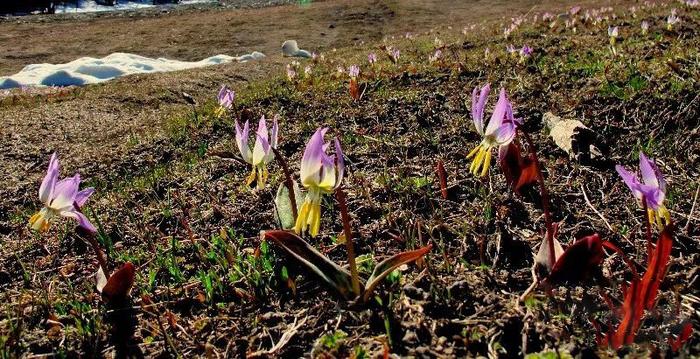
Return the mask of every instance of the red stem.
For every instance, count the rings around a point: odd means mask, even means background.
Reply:
[[[555,262],[554,241],[553,239],[554,233],[549,205],[549,195],[545,183],[536,149],[528,133],[524,131],[518,131],[523,134],[526,140],[530,154],[534,160],[537,172],[537,178],[540,190],[542,206],[545,219],[546,233],[546,237],[549,248],[549,254],[550,268],[553,268]]]
[[[77,233],[83,238],[87,240],[90,245],[95,253],[99,266],[101,267],[106,278],[109,278],[110,274],[108,268],[106,259],[104,253],[101,249],[99,244],[95,238],[96,234],[87,230],[83,230],[82,227],[78,227]],[[78,212],[82,213],[81,208],[74,202],[74,207]]]
[[[643,214],[645,225],[647,244],[647,262],[649,262],[651,258],[652,252],[652,231],[648,213],[648,207],[645,196],[642,196],[642,200]]]
[[[356,262],[349,216],[348,212],[346,195],[342,188],[338,188],[335,192],[336,198],[339,204],[345,237],[345,241],[348,257],[348,262],[350,267],[353,290],[356,296],[360,296],[359,274],[358,274]]]

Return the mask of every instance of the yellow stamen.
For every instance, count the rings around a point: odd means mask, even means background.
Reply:
[[[470,152],[467,156],[466,158],[469,159],[474,156],[481,147],[481,145],[480,145],[471,150]]]
[[[48,230],[50,226],[50,224],[43,211],[41,211],[36,213],[30,218],[29,223],[32,229],[40,232],[44,232]]]
[[[253,183],[252,182],[256,179],[256,168],[254,165],[251,172],[246,179],[246,185],[249,186]]]
[[[669,212],[664,206],[660,206],[656,211],[652,209],[648,209],[648,220],[650,224],[655,224],[661,232],[671,221]]]
[[[298,214],[295,225],[294,231],[298,234],[302,233],[306,228],[307,218],[311,205],[312,204],[308,202],[304,202]]]
[[[486,150],[482,147],[481,147],[479,152],[475,159],[470,168],[471,173],[476,176],[479,172],[479,168],[480,168],[486,155]]]
[[[263,189],[267,180],[268,176],[268,172],[266,167],[262,166],[261,167],[257,167],[257,188],[259,189]]]
[[[485,152],[486,152],[486,156],[484,161],[483,168],[481,173],[481,177],[485,177],[488,172],[489,166],[490,168],[491,156],[491,152],[488,148]]]
[[[309,233],[312,237],[316,237],[318,235],[320,228],[320,203],[311,203],[311,208],[309,216],[309,224],[310,226]]]

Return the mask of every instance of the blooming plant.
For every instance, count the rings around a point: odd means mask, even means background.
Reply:
[[[228,89],[226,85],[222,85],[222,86],[218,93],[217,98],[219,105],[214,114],[218,117],[222,117],[226,112],[232,108],[235,95],[235,91]]]
[[[520,56],[520,61],[523,62],[532,55],[533,50],[530,46],[526,45],[524,45],[519,52]]]
[[[608,27],[608,34],[610,42],[610,44],[614,46],[616,42],[619,35],[619,30],[618,26],[613,26],[615,27]]]
[[[376,53],[372,52],[368,54],[368,62],[370,65],[374,65],[377,61],[377,57]]]
[[[649,26],[649,22],[645,20],[646,21],[642,21],[641,26],[642,31],[642,35],[646,35],[648,34]]]
[[[286,71],[287,79],[291,82],[296,78],[297,74],[295,66],[292,64],[287,64],[286,67]]]
[[[356,101],[360,99],[361,95],[358,82],[358,78],[360,71],[359,67],[357,65],[353,65],[348,68],[348,74],[350,78],[349,89],[350,94],[352,98]]]
[[[242,129],[237,120],[235,125],[236,135],[236,144],[244,161],[252,165],[252,170],[250,174],[247,178],[246,183],[249,187],[255,180],[258,189],[264,188],[268,175],[267,164],[275,157],[272,149],[277,147],[278,137],[278,114],[273,118],[273,124],[272,128],[269,132],[266,124],[266,119],[263,115],[259,120],[258,129],[255,135],[256,138],[252,151],[248,144],[249,136],[249,123],[247,120]]]
[[[50,159],[47,172],[40,186],[39,193],[39,198],[44,205],[42,209],[31,217],[29,221],[31,228],[37,231],[44,232],[50,228],[50,224],[53,219],[60,216],[65,217],[72,218],[78,221],[80,227],[90,232],[96,232],[95,228],[80,210],[95,190],[91,187],[79,191],[80,180],[80,175],[76,173],[73,177],[65,178],[59,181],[60,166],[58,158],[55,152]]]
[[[670,14],[667,18],[667,30],[670,31],[671,31],[676,24],[680,23],[680,19],[677,15],[674,8],[674,10],[671,15]]]
[[[400,58],[400,50],[395,48],[388,48],[389,55],[391,60],[394,64],[397,64]]]
[[[670,213],[663,204],[666,193],[666,182],[663,175],[653,161],[640,152],[639,159],[639,166],[642,178],[641,182],[636,174],[629,171],[621,165],[616,165],[616,170],[642,207],[647,209],[648,219],[649,223],[656,223],[659,229],[663,229],[665,225],[670,224]]]
[[[429,56],[429,62],[432,63],[436,62],[442,58],[442,51],[441,49],[437,49],[433,54]]]
[[[335,149],[335,156],[331,157],[326,152],[330,144],[324,142],[324,137],[329,128],[318,128],[307,144],[301,163],[300,171],[301,183],[307,190],[306,197],[296,220],[295,233],[302,233],[308,229],[310,235],[314,237],[318,235],[320,227],[320,219],[321,211],[320,204],[322,195],[331,193],[342,184],[344,173],[344,163],[342,149],[339,141],[336,137],[334,141]]]
[[[467,155],[467,158],[473,158],[470,168],[470,172],[475,175],[486,176],[491,162],[491,150],[497,147],[499,150],[499,156],[503,156],[507,150],[508,146],[515,137],[517,126],[522,122],[514,117],[512,106],[507,97],[506,91],[502,88],[500,92],[498,101],[486,128],[484,130],[484,112],[488,95],[490,91],[490,85],[488,84],[481,89],[475,88],[472,95],[472,117],[476,130],[482,137],[482,142]]]

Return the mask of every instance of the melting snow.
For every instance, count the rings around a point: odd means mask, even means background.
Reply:
[[[179,61],[162,58],[155,59],[137,55],[124,53],[114,53],[103,58],[84,57],[65,64],[34,64],[26,66],[17,74],[5,77],[0,77],[0,89],[7,89],[26,86],[61,86],[82,85],[98,83],[122,76],[132,74],[162,72],[175,71],[226,63],[234,61],[243,62],[265,58],[265,54],[258,52],[236,57],[225,55],[218,55],[194,62]]]
[[[95,12],[111,11],[134,10],[142,8],[148,8],[157,6],[159,5],[153,5],[153,1],[149,0],[136,0],[118,1],[114,6],[109,6],[97,4],[97,2],[93,0],[89,0],[85,1],[80,1],[78,5],[71,5],[69,4],[56,6],[56,13]],[[182,5],[202,3],[210,3],[217,0],[181,0],[179,4]],[[169,4],[168,5],[173,6],[173,4]]]

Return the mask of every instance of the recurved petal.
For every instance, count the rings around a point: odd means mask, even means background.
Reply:
[[[39,197],[43,204],[47,204],[50,200],[54,191],[55,186],[58,179],[60,168],[57,156],[58,155],[54,152],[51,157],[48,167],[47,172],[41,183],[39,191]]]
[[[89,187],[82,190],[77,193],[75,197],[75,203],[76,203],[78,207],[82,207],[90,196],[96,191],[93,187]]]
[[[63,179],[56,184],[49,206],[51,208],[60,211],[73,209],[75,200],[77,194],[80,181],[80,177],[77,173],[75,176]]]
[[[475,124],[476,129],[479,134],[483,135],[483,116],[486,103],[488,96],[490,92],[490,84],[487,83],[480,91],[475,87],[472,94],[472,117]]]
[[[259,134],[255,134],[257,138],[253,152],[253,165],[259,165],[262,163],[268,163],[274,154],[271,151],[269,142],[268,142],[267,138],[263,137]]]
[[[643,183],[647,185],[655,187],[660,188],[662,187],[661,183],[663,182],[663,186],[665,190],[665,182],[662,177],[660,172],[655,164],[652,159],[647,158],[644,153],[640,152],[640,169],[642,176]]]
[[[335,152],[337,161],[336,166],[337,177],[335,186],[336,188],[340,186],[344,177],[345,166],[344,163],[344,155],[339,140],[336,136],[335,141]]]
[[[67,210],[65,211],[61,211],[60,214],[62,216],[72,218],[77,220],[79,225],[86,230],[95,233],[97,232],[96,228],[92,224],[87,218],[84,214],[76,210]]]
[[[503,146],[508,144],[514,139],[516,132],[516,127],[514,123],[510,122],[504,122],[498,129],[495,135],[496,141],[498,145]]]
[[[649,208],[656,210],[662,205],[665,198],[665,193],[657,187],[649,185],[643,184],[637,184],[637,188],[641,193],[646,201]]]
[[[320,175],[323,159],[325,155],[324,150],[324,136],[327,131],[327,128],[319,128],[312,136],[307,145],[301,162],[300,171],[301,182],[306,186],[312,185],[317,185],[321,180]]]
[[[256,133],[256,139],[253,150],[252,162],[255,166],[263,162],[269,153],[269,149],[268,132],[266,124],[266,120],[264,116],[262,116],[259,121],[258,129]]]
[[[249,123],[247,120],[245,123],[243,129],[241,129],[240,125],[236,119],[235,127],[236,133],[236,143],[240,153],[244,161],[252,164],[252,153],[248,145],[249,129]]]
[[[615,169],[622,178],[624,182],[632,192],[635,198],[641,200],[643,195],[641,191],[640,191],[638,187],[640,184],[637,175],[629,171],[620,165],[616,165]]]
[[[505,89],[501,88],[498,101],[495,107],[490,120],[484,133],[485,136],[489,136],[494,135],[498,131],[502,124],[507,112],[509,104]]]

